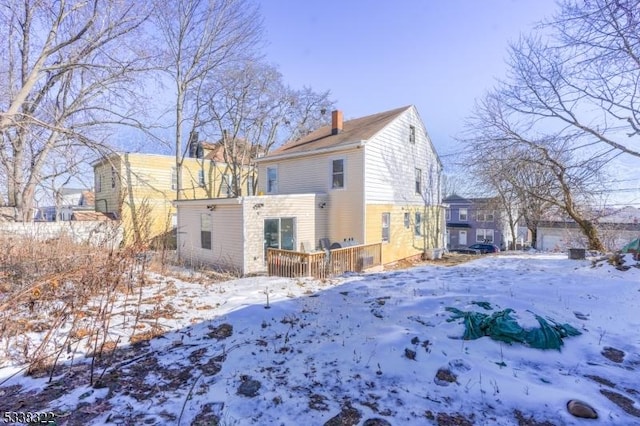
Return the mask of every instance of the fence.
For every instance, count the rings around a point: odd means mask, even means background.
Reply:
[[[323,279],[331,276],[340,275],[350,271],[358,272],[381,265],[381,242],[376,244],[360,245],[330,250],[328,255],[324,252],[306,253],[275,249],[267,249],[267,268],[269,276],[296,277],[310,276],[319,279]]]
[[[72,239],[75,243],[102,246],[117,247],[122,240],[122,231],[119,221],[60,221],[58,222],[0,222],[0,234],[20,236],[42,241],[58,238],[62,236],[66,236]]]

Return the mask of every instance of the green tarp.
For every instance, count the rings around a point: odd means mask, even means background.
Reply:
[[[511,314],[516,311],[512,309],[506,309],[489,314],[471,311],[466,312],[452,307],[447,307],[446,310],[452,313],[452,317],[446,321],[451,322],[462,318],[466,329],[462,339],[472,340],[487,336],[495,340],[502,341],[510,344],[514,342],[525,344],[533,348],[544,349],[554,349],[559,350],[563,344],[562,339],[569,336],[576,336],[582,333],[568,324],[561,324],[549,318],[545,319],[538,315],[534,315],[540,326],[526,329],[519,325],[517,321]],[[472,302],[486,309],[490,305],[486,302]]]
[[[636,239],[632,241],[626,245],[621,249],[621,252],[626,253],[632,252],[635,253],[640,252],[640,238],[636,238]]]

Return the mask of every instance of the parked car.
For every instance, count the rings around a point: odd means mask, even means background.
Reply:
[[[481,254],[494,253],[499,253],[501,249],[497,246],[493,244],[485,243],[478,243],[476,244],[471,245],[467,248],[474,250],[478,250]]]
[[[466,254],[470,254],[477,255],[481,254],[481,250],[475,249],[468,247],[457,247],[455,248],[449,249],[449,252],[453,253]]]

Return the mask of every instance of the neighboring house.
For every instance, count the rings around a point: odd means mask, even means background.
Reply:
[[[266,248],[311,252],[320,250],[320,240],[324,240],[335,246],[382,243],[382,264],[422,254],[427,249],[444,247],[444,210],[441,205],[440,182],[442,166],[416,108],[409,106],[344,122],[342,112],[333,110],[331,125],[322,127],[298,140],[286,144],[258,161],[258,196],[229,200],[211,199],[178,201],[178,250],[182,258],[210,264],[218,264],[245,274],[265,271]]]
[[[171,236],[177,223],[176,212],[173,202],[177,197],[177,172],[175,156],[138,153],[116,153],[93,163],[95,184],[95,211],[112,213],[122,220],[125,245],[137,242],[147,243],[152,239],[163,236]],[[223,157],[218,144],[201,143],[196,153],[196,158],[189,157],[184,159],[181,170],[182,178],[181,199],[212,198],[235,197],[231,167],[223,161]],[[253,192],[252,184],[253,180],[245,178],[252,173],[249,167],[241,166],[246,172],[240,187],[241,191]]]
[[[34,216],[34,220],[39,221],[70,221],[75,212],[86,211],[95,211],[95,196],[93,192],[87,189],[67,188],[62,188],[56,195],[56,206],[50,206],[40,207]]]
[[[443,199],[443,203],[447,204],[446,215],[446,240],[448,249],[468,246],[477,243],[490,243],[504,249],[509,239],[506,230],[506,226],[498,198],[466,198],[454,194]]]
[[[619,250],[626,244],[636,238],[640,237],[640,209],[630,206],[620,208],[610,208],[598,215],[599,217],[595,222],[601,241],[607,250]],[[566,218],[556,218],[558,219],[539,222],[537,227],[538,249],[546,251],[565,251],[569,248],[583,248],[587,247],[587,241],[582,231],[573,220]]]

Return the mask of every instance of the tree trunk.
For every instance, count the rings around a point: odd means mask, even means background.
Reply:
[[[593,224],[591,221],[585,220],[576,220],[582,231],[586,237],[588,241],[588,249],[602,252],[605,251],[605,248],[599,237],[597,228]]]
[[[532,236],[531,245],[532,248],[537,248],[537,237],[538,239],[537,232],[537,227],[536,227],[529,228],[529,232],[530,230]]]

